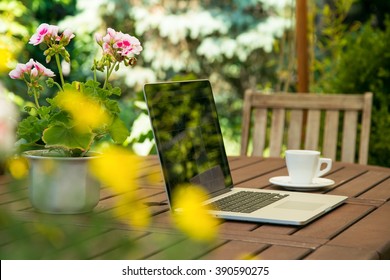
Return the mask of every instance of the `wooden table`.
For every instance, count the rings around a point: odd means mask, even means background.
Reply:
[[[37,213],[31,206],[27,197],[26,181],[15,182],[4,176],[0,177],[0,206],[3,211],[1,218],[11,214],[12,219],[5,219],[0,231],[0,259],[136,259],[240,259],[244,258],[267,259],[353,259],[390,259],[390,169],[381,167],[336,162],[327,177],[336,181],[335,185],[317,192],[349,196],[345,204],[303,227],[274,225],[248,222],[221,221],[218,238],[212,242],[206,243],[195,242],[174,228],[168,206],[157,157],[151,156],[146,158],[140,174],[142,201],[147,204],[152,214],[152,220],[150,226],[143,228],[134,228],[114,218],[116,197],[106,189],[102,189],[100,202],[93,213],[77,215],[52,215]],[[241,187],[250,187],[272,189],[279,189],[268,182],[269,177],[287,175],[284,160],[277,158],[241,157],[230,157],[230,165],[235,184]],[[156,181],[142,180],[151,175],[160,178]]]

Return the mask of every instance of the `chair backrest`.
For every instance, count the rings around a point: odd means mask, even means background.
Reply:
[[[357,162],[361,164],[367,164],[373,94],[369,92],[362,94],[326,94],[304,93],[277,93],[267,94],[254,90],[246,90],[244,99],[242,124],[241,155],[247,155],[251,142],[252,146],[252,155],[265,156],[264,152],[267,147],[271,157],[281,157],[284,149],[308,149],[321,151],[322,156],[345,162]],[[357,158],[356,154],[356,144],[360,145]]]

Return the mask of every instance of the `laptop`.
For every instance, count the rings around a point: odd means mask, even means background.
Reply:
[[[302,192],[234,187],[219,122],[211,85],[208,80],[192,80],[190,81],[175,81],[145,84],[143,89],[159,158],[165,183],[168,200],[171,210],[176,211],[181,209],[172,209],[171,197],[175,189],[190,184],[200,185],[208,192],[208,198],[204,202],[212,204],[211,214],[222,219],[291,225],[302,225],[306,224],[343,203],[348,197],[332,195]]]

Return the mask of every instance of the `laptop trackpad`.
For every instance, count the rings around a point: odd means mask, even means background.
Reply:
[[[298,210],[312,211],[317,209],[324,205],[325,204],[312,202],[294,201],[287,201],[277,206],[274,207],[277,208],[278,208]]]

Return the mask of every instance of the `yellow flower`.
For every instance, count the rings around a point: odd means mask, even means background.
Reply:
[[[127,195],[119,196],[118,195],[117,200],[116,207],[114,208],[115,216],[126,223],[132,226],[137,227],[145,227],[149,224],[151,215],[150,210],[135,194]]]
[[[116,202],[114,212],[116,217],[135,227],[144,227],[148,225],[150,220],[150,215],[149,208],[140,201],[138,195],[137,195],[139,171],[141,163],[141,158],[123,147],[113,146],[107,146],[102,149],[102,156],[95,159],[90,162],[90,170],[93,175],[105,185],[115,194]]]
[[[105,108],[98,102],[92,98],[87,96],[82,93],[75,90],[66,90],[59,93],[57,99],[59,107],[70,113],[76,127],[98,129],[103,127],[109,124],[110,117]]]
[[[254,254],[250,253],[248,253],[244,254],[238,255],[240,256],[236,259],[241,260],[257,260],[260,258],[257,258]]]
[[[0,63],[0,73],[7,72],[11,69],[10,65],[9,65],[10,63],[13,59],[13,53],[10,51],[11,47],[3,42],[4,41],[0,40],[0,58],[1,56]]]
[[[203,203],[208,194],[199,186],[191,185],[183,185],[178,188],[173,195],[173,207],[180,210],[174,213],[174,221],[177,227],[191,238],[198,241],[209,241],[215,238],[218,232],[218,220],[209,213],[210,208]]]
[[[21,157],[12,157],[14,158],[10,158],[7,163],[9,171],[12,177],[13,177],[16,179],[22,179],[27,176],[28,172],[28,165],[27,160]]]
[[[90,162],[90,169],[93,175],[104,184],[112,188],[117,193],[123,193],[137,189],[137,182],[139,167],[142,159],[125,148],[110,145],[101,149],[102,155]]]

